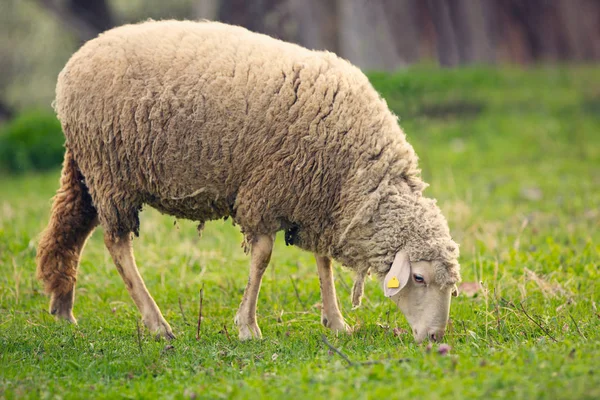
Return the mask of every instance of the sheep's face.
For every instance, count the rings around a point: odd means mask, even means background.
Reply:
[[[438,341],[442,338],[448,321],[450,304],[452,295],[457,295],[456,286],[442,285],[435,280],[435,270],[436,262],[428,261],[410,262],[406,253],[401,251],[397,254],[391,269],[384,279],[384,293],[396,303],[407,319],[412,329],[415,341],[419,344],[426,339]]]

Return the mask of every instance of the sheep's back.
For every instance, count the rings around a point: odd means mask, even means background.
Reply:
[[[241,223],[258,230],[263,225],[302,221],[305,226],[324,224],[343,194],[342,187],[373,165],[375,173],[361,180],[373,185],[396,164],[403,170],[416,170],[416,157],[393,116],[360,71],[331,53],[312,51],[237,27],[216,23],[163,21],[124,26],[111,30],[88,42],[73,56],[59,76],[55,108],[63,126],[67,140],[94,196],[98,198],[127,193],[125,201],[151,204],[165,212],[202,221],[236,213]],[[273,221],[264,221],[264,214],[273,214]]]

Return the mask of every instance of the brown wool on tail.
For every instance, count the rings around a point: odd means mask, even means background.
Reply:
[[[71,312],[78,266],[81,251],[89,235],[98,224],[97,213],[93,205],[82,176],[74,159],[71,151],[66,149],[59,189],[54,197],[49,224],[42,234],[39,243],[36,256],[37,268],[37,277],[44,282],[46,292],[52,295],[50,310],[51,314],[56,314],[67,319],[73,319]]]

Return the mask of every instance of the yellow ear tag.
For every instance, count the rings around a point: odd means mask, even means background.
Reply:
[[[394,276],[388,281],[387,286],[389,288],[397,288],[399,287],[399,283],[398,279]]]

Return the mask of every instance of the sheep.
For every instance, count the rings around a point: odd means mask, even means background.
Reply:
[[[251,256],[249,279],[235,320],[241,340],[263,337],[256,320],[256,305],[262,276],[269,262],[276,232],[284,230],[286,242],[315,254],[322,295],[322,324],[337,332],[351,332],[339,309],[333,278],[332,258],[357,273],[352,303],[358,306],[368,270],[383,282],[384,294],[396,303],[412,327],[415,340],[440,339],[447,324],[451,294],[460,278],[457,244],[451,238],[448,225],[435,201],[421,196],[425,188],[415,154],[395,116],[359,69],[330,52],[310,50],[238,27],[216,22],[171,21],[151,21],[112,29],[83,45],[71,58],[58,76],[54,106],[67,140],[60,187],[54,199],[50,221],[40,239],[37,255],[38,274],[50,296],[50,313],[76,323],[72,311],[78,262],[86,240],[97,225],[103,226],[105,244],[149,330],[171,339],[173,333],[137,271],[132,248],[132,234],[139,235],[139,212],[144,204],[175,217],[198,221],[200,231],[206,221],[229,217],[240,227]]]

